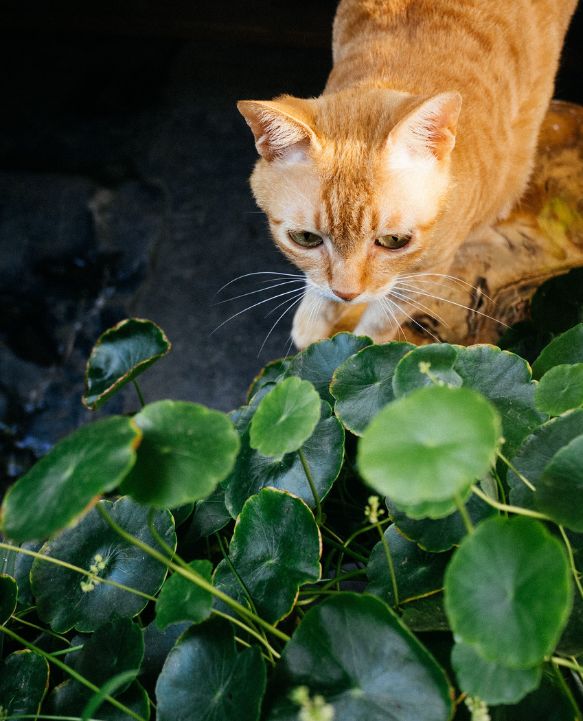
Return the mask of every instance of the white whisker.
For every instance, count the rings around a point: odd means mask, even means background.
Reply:
[[[412,291],[418,294],[462,308],[491,320],[506,328],[510,327],[503,322],[489,315],[478,310],[457,302],[419,290],[419,289],[412,285],[407,286],[401,283],[396,283],[395,288],[399,289],[400,286],[403,291]]]
[[[305,279],[303,277],[300,279],[288,280],[280,282],[276,284],[262,288],[254,290],[232,297],[219,301],[214,305],[219,305],[245,297],[254,294],[268,291],[275,288],[290,284],[296,283],[304,283]]]
[[[286,304],[289,300],[293,300],[292,299],[286,298],[285,300],[278,304],[267,313],[264,317],[267,318],[269,317],[281,307]],[[303,294],[307,291],[303,288],[301,289],[296,289],[297,294]]]
[[[243,274],[234,278],[222,286],[217,290],[215,295],[217,295],[233,283],[237,281],[251,276],[264,275],[279,276],[283,276],[293,278],[304,278],[303,274],[295,274],[279,272],[271,271],[257,271],[259,272],[254,272]]]
[[[404,340],[407,341],[405,335],[401,327],[401,325],[398,321],[392,309],[388,304],[386,298],[379,298],[381,307],[385,315],[390,322],[395,325],[398,331],[403,337]]]
[[[393,288],[391,291],[391,294],[412,306],[414,308],[422,312],[426,312],[430,316],[442,323],[446,327],[450,327],[443,317],[438,314],[430,308],[419,301],[413,300],[409,297],[401,293]]]
[[[494,303],[493,299],[489,296],[480,288],[456,276],[446,274],[434,273],[415,273],[399,276],[402,279],[408,279],[410,280],[433,276],[461,284],[484,296],[489,300]],[[423,282],[431,282],[436,283],[440,281],[437,281],[428,280]]]
[[[211,336],[217,331],[224,325],[230,321],[237,317],[243,313],[248,311],[265,303],[272,301],[281,297],[289,295],[293,293],[297,293],[298,289],[294,289],[260,301],[252,305],[247,307],[240,311],[234,314],[218,325],[210,334]]]
[[[401,312],[405,314],[410,320],[424,332],[431,336],[435,340],[438,344],[440,341],[431,331],[421,324],[401,307],[386,295],[386,299],[392,304]]]
[[[301,296],[299,298],[291,299],[291,305],[285,309],[277,319],[270,329],[265,338],[257,354],[257,358],[260,355],[267,341],[278,324],[283,317],[296,305],[302,300],[304,295],[306,291],[303,291]]]

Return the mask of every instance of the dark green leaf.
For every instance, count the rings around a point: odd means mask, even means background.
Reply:
[[[145,647],[144,660],[141,668],[140,675],[144,677],[144,682],[149,685],[154,684],[160,672],[168,654],[175,644],[178,639],[191,625],[189,622],[185,622],[171,625],[162,631],[158,627],[154,620],[144,630],[144,639]]]
[[[5,624],[10,618],[16,609],[18,593],[18,587],[15,579],[7,574],[0,574],[0,625]]]
[[[436,554],[423,551],[414,543],[406,539],[392,524],[383,534],[393,561],[399,596],[399,604],[401,605],[418,598],[434,595],[443,590],[443,578],[450,554]],[[395,605],[393,590],[388,561],[383,544],[380,542],[375,545],[370,556],[367,568],[368,585],[366,591],[380,597],[391,606]]]
[[[539,509],[557,523],[577,532],[583,532],[583,436],[579,436],[557,452],[545,468],[536,491],[536,504]]]
[[[508,706],[498,706],[489,710],[493,721],[579,721],[568,698],[561,687],[553,680],[543,674],[543,680],[538,689],[528,695],[516,705]]]
[[[31,572],[32,589],[37,601],[39,615],[58,633],[74,628],[84,632],[92,631],[113,618],[116,614],[123,617],[134,617],[147,605],[147,598],[98,582],[94,582],[74,571],[36,559]],[[93,566],[101,578],[117,581],[146,594],[154,594],[161,587],[167,568],[118,536],[94,509],[75,527],[66,531],[43,547],[41,553],[88,570]],[[148,510],[126,498],[122,498],[114,504],[108,501],[99,502],[122,528],[147,544],[157,547],[148,527]],[[176,540],[172,516],[168,510],[154,513],[153,522],[158,533],[170,547],[175,548]]]
[[[384,405],[394,400],[392,381],[395,368],[400,359],[415,346],[408,343],[393,342],[388,344],[368,346],[346,360],[335,370],[330,390],[336,400],[335,412],[346,428],[360,436],[368,424]]]
[[[583,320],[583,272],[582,268],[577,268],[564,275],[552,278],[539,287],[531,301],[531,315],[537,327],[543,331],[551,333],[562,333]]]
[[[136,713],[140,718],[149,719],[150,713],[150,704],[147,694],[142,686],[137,682],[133,682],[128,689],[118,696],[114,694],[118,701]],[[104,699],[94,717],[102,721],[133,721],[132,717],[110,704],[107,700]],[[58,715],[58,710],[62,705],[59,698],[61,686],[57,686],[51,695],[48,700],[48,711]],[[74,718],[80,716],[87,704],[86,699],[78,699],[81,705],[70,711]],[[89,692],[89,699],[93,698],[91,692]]]
[[[264,456],[270,456],[280,459],[284,454],[293,452],[299,449],[312,434],[320,418],[320,398],[312,384],[295,377],[290,377],[279,383],[262,398],[252,418],[249,439],[251,447],[257,450]]]
[[[234,518],[239,514],[247,498],[268,486],[288,491],[305,501],[310,507],[314,507],[314,500],[298,453],[285,454],[281,460],[265,457],[250,447],[249,440],[249,424],[254,411],[254,403],[244,409],[239,418],[237,425],[241,438],[241,449],[232,474],[225,483],[226,491],[225,500],[227,508]],[[316,488],[321,500],[328,494],[341,469],[344,457],[344,429],[326,402],[322,402],[320,420],[314,432],[302,448],[314,479]]]
[[[562,654],[569,656],[579,656],[583,654],[583,599],[580,593],[576,590],[574,597],[573,607],[566,627],[557,647],[557,651]]]
[[[186,504],[170,509],[172,513],[174,520],[176,528],[178,528],[184,524],[188,519],[192,513],[194,509],[194,501]]]
[[[229,557],[246,590],[250,595],[259,615],[266,620],[273,623],[288,615],[296,600],[299,588],[302,584],[320,579],[321,537],[312,513],[301,500],[278,490],[267,488],[247,500],[238,519],[229,550]],[[225,559],[216,568],[214,580],[216,587],[246,605],[245,592]],[[228,612],[228,608],[220,604],[223,611]]]
[[[443,343],[423,346],[416,348],[407,354],[398,364],[393,377],[393,388],[396,397],[402,397],[421,387],[437,385],[446,385],[452,387],[460,387],[464,381],[454,369],[460,347]]]
[[[534,377],[540,379],[548,371],[555,366],[565,364],[575,364],[583,362],[583,323],[580,323],[569,330],[553,339],[544,349],[533,364],[532,368]]]
[[[543,471],[555,454],[574,439],[583,434],[583,410],[574,410],[544,424],[527,437],[512,460],[513,466],[534,488],[538,488]],[[510,487],[510,500],[512,504],[528,508],[536,508],[536,495],[510,468],[507,475],[507,480]]]
[[[447,551],[460,543],[467,533],[464,523],[458,511],[439,519],[429,519],[415,520],[397,507],[390,499],[386,499],[389,515],[403,534],[418,545],[421,549],[435,553]],[[472,521],[476,525],[482,520],[497,513],[492,507],[472,493],[466,503],[466,507]]]
[[[34,715],[39,713],[40,707],[48,686],[49,674],[49,667],[47,661],[38,654],[26,650],[15,652],[0,662],[0,718],[29,714]]]
[[[524,517],[508,518],[496,517],[484,521],[460,546],[447,569],[445,579],[445,595],[446,611],[453,630],[460,640],[473,647],[485,659],[513,668],[530,668],[540,663],[553,651],[568,620],[572,602],[572,587],[568,560],[562,545],[538,522]]]
[[[406,626],[413,631],[418,632],[445,631],[449,631],[449,623],[443,605],[443,593],[416,600],[406,604],[402,610],[402,614],[401,619]]]
[[[329,339],[322,340],[311,345],[291,359],[287,375],[295,375],[313,384],[323,400],[333,405],[334,399],[329,392],[329,387],[333,374],[337,367],[353,354],[368,346],[372,345],[372,340],[366,336],[356,336],[349,333],[341,332]]]
[[[475,649],[465,644],[457,644],[453,647],[452,662],[461,690],[469,695],[478,697],[485,702],[492,705],[516,703],[538,687],[542,674],[542,669],[540,665],[527,669],[512,669],[482,658]]]
[[[156,685],[156,694],[158,706],[157,721],[258,721],[266,682],[265,668],[258,647],[253,647],[237,654],[232,629],[228,623],[213,619],[201,625],[194,626],[183,635],[168,656]]]
[[[552,416],[557,416],[569,410],[583,406],[583,362],[572,365],[559,365],[552,368],[542,377],[536,390],[535,399],[538,409]]]
[[[358,447],[358,466],[366,482],[381,494],[390,496],[394,503],[403,505],[447,501],[466,491],[472,482],[487,472],[494,458],[500,432],[500,423],[497,413],[485,398],[468,389],[432,386],[420,389],[388,405],[378,414],[365,431]]]
[[[116,618],[97,629],[92,635],[83,639],[83,649],[67,654],[64,662],[96,686],[101,687],[111,679],[126,672],[130,672],[111,694],[117,697],[127,690],[138,674],[144,656],[144,644],[142,630],[128,618]],[[68,679],[57,687],[52,696],[51,702],[56,714],[74,715],[79,713],[93,696],[93,692],[75,679]]]
[[[247,402],[250,402],[253,397],[265,386],[277,383],[288,377],[292,358],[285,358],[273,361],[267,364],[255,378],[248,389],[247,396]]]
[[[275,706],[268,715],[269,721],[297,721],[299,708],[288,699],[291,690],[301,685],[307,686],[313,694],[321,694],[334,711],[334,721],[448,721],[452,712],[450,690],[444,673],[431,656],[382,601],[372,596],[342,593],[309,610],[284,650],[279,669],[279,695]]]
[[[85,379],[85,391],[82,401],[87,408],[94,410],[127,383],[135,378],[160,358],[169,352],[171,345],[161,328],[151,321],[134,318],[124,320],[102,334],[94,346],[87,364]]]
[[[239,447],[239,439],[231,421],[225,414],[194,403],[164,400],[148,405],[133,418],[143,433],[143,440],[139,450],[136,464],[122,485],[122,491],[130,495],[138,501],[158,508],[173,507],[208,497],[232,469]]]
[[[212,595],[207,591],[199,587],[178,573],[175,573],[165,581],[156,604],[156,622],[159,628],[165,629],[168,625],[188,620],[193,623],[200,623],[208,618],[211,612],[212,604]],[[190,569],[210,582],[212,570],[212,564],[205,560],[194,560],[189,565]]]
[[[34,600],[30,586],[30,572],[34,558],[31,556],[18,552],[18,546],[15,546],[16,550],[14,552],[3,550],[2,554],[10,563],[13,570],[13,576],[17,583],[18,587],[18,596],[17,603],[18,607],[23,608],[34,605]],[[27,542],[21,545],[21,549],[38,552],[43,543],[35,542]]]
[[[136,462],[136,447],[140,444],[141,432],[130,418],[110,417],[83,427],[61,441],[10,488],[3,501],[1,517],[3,533],[19,542],[46,538],[75,521],[100,494],[115,489]]]
[[[186,534],[188,541],[195,542],[201,538],[207,537],[220,530],[226,526],[232,519],[225,505],[225,491],[222,483],[209,497],[196,503],[193,515]]]

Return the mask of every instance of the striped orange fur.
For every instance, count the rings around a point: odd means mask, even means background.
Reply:
[[[328,335],[347,302],[368,304],[356,331],[386,340],[413,307],[399,302],[396,288],[414,273],[446,273],[457,250],[470,233],[508,212],[525,190],[532,167],[539,128],[551,98],[562,42],[577,0],[341,0],[332,32],[334,65],[322,96],[309,99],[281,96],[272,101],[242,101],[237,105],[253,132],[260,157],[250,180],[257,203],[266,212],[276,244],[310,279],[310,286],[294,318],[293,336],[298,348]],[[289,235],[298,234],[320,245],[305,248]]]

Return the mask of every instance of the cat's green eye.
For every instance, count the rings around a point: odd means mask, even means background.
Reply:
[[[314,233],[306,231],[289,231],[288,235],[292,241],[301,246],[307,248],[314,248],[322,244],[323,242],[322,238],[318,235]]]
[[[399,249],[405,246],[412,240],[412,234],[406,234],[404,235],[387,235],[380,237],[375,240],[375,244],[384,248],[394,250]]]

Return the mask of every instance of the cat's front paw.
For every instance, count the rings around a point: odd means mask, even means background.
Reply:
[[[300,307],[294,318],[291,335],[294,344],[299,351],[313,343],[326,338],[331,334],[333,327],[330,323],[323,318],[319,317],[313,317],[309,314],[303,313]]]

